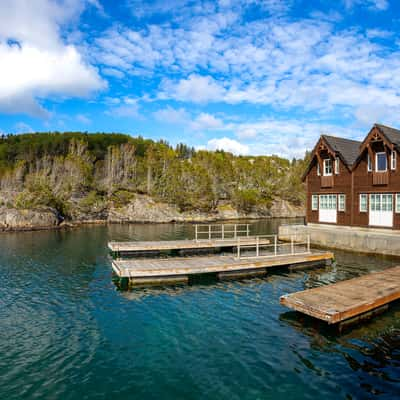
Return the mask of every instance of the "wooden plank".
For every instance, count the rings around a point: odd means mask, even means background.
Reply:
[[[238,245],[238,239],[233,238],[231,239],[227,239],[195,240],[182,240],[160,241],[148,241],[126,242],[108,242],[108,248],[114,252],[129,252],[152,251],[180,250],[183,249],[200,249],[226,247],[234,247]],[[240,237],[240,242],[241,246],[248,245],[254,246],[257,242],[256,237],[245,237]],[[270,244],[270,240],[265,238],[259,238],[260,245]]]
[[[389,269],[329,285],[311,289],[282,296],[280,299],[281,304],[300,312],[333,324],[358,316],[385,305],[400,298],[400,266]]]
[[[143,259],[121,260],[113,260],[112,264],[115,272],[119,277],[135,278],[157,276],[170,276],[200,274],[251,270],[276,267],[308,263],[314,263],[317,261],[325,262],[331,260],[334,255],[330,252],[320,252],[322,253],[308,254],[286,255],[266,257],[253,257],[246,259],[240,259],[230,256],[192,257],[185,257],[161,259]]]

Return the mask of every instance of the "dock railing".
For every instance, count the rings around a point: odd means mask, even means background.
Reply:
[[[304,235],[301,237],[298,235],[291,235],[289,242],[279,242],[278,235],[263,235],[251,238],[256,242],[252,241],[251,243],[244,238],[237,237],[236,256],[237,259],[257,258],[264,257],[275,257],[283,255],[289,255],[310,254],[310,235]]]
[[[195,241],[226,240],[234,240],[240,237],[250,237],[250,224],[211,224],[205,225],[203,224],[199,225],[195,224]]]

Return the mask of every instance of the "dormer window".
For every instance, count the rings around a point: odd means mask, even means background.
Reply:
[[[335,160],[335,174],[338,175],[339,173],[339,157],[336,157]]]
[[[387,171],[387,157],[386,152],[380,152],[376,153],[376,171],[379,172],[383,172]]]
[[[332,174],[332,168],[333,168],[332,164],[332,160],[330,159],[324,159],[323,162],[323,175],[326,176],[331,176]]]
[[[397,164],[397,160],[396,158],[397,154],[395,150],[394,149],[391,153],[391,170],[396,170]]]

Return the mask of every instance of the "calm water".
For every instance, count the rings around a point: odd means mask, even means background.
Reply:
[[[279,295],[354,277],[394,265],[394,261],[336,252],[337,266],[272,275],[264,279],[251,279],[239,282],[202,284],[164,289],[153,289],[118,292],[112,282],[110,263],[107,257],[106,243],[110,239],[161,239],[190,237],[192,226],[172,225],[120,225],[109,227],[87,227],[71,231],[0,234],[0,399],[308,399],[392,399],[400,397],[400,305],[368,323],[339,335],[315,322],[290,312],[279,304]],[[256,229],[261,233],[274,232],[279,221],[257,223]]]

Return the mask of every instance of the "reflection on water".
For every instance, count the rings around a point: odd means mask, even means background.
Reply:
[[[279,297],[284,294],[355,277],[395,265],[396,261],[375,257],[335,252],[337,262],[335,266],[275,273],[262,278],[225,282],[201,282],[195,285],[139,289],[126,292],[117,291],[111,279],[111,271],[106,244],[108,240],[144,240],[192,238],[194,226],[182,224],[159,225],[122,225],[86,227],[71,231],[0,234],[0,399],[90,399],[94,398],[199,399],[302,399],[313,398],[394,399],[400,392],[400,305],[396,304],[385,313],[340,335],[322,323],[289,311],[279,304]],[[276,232],[280,220],[258,221],[252,232],[263,234]]]

